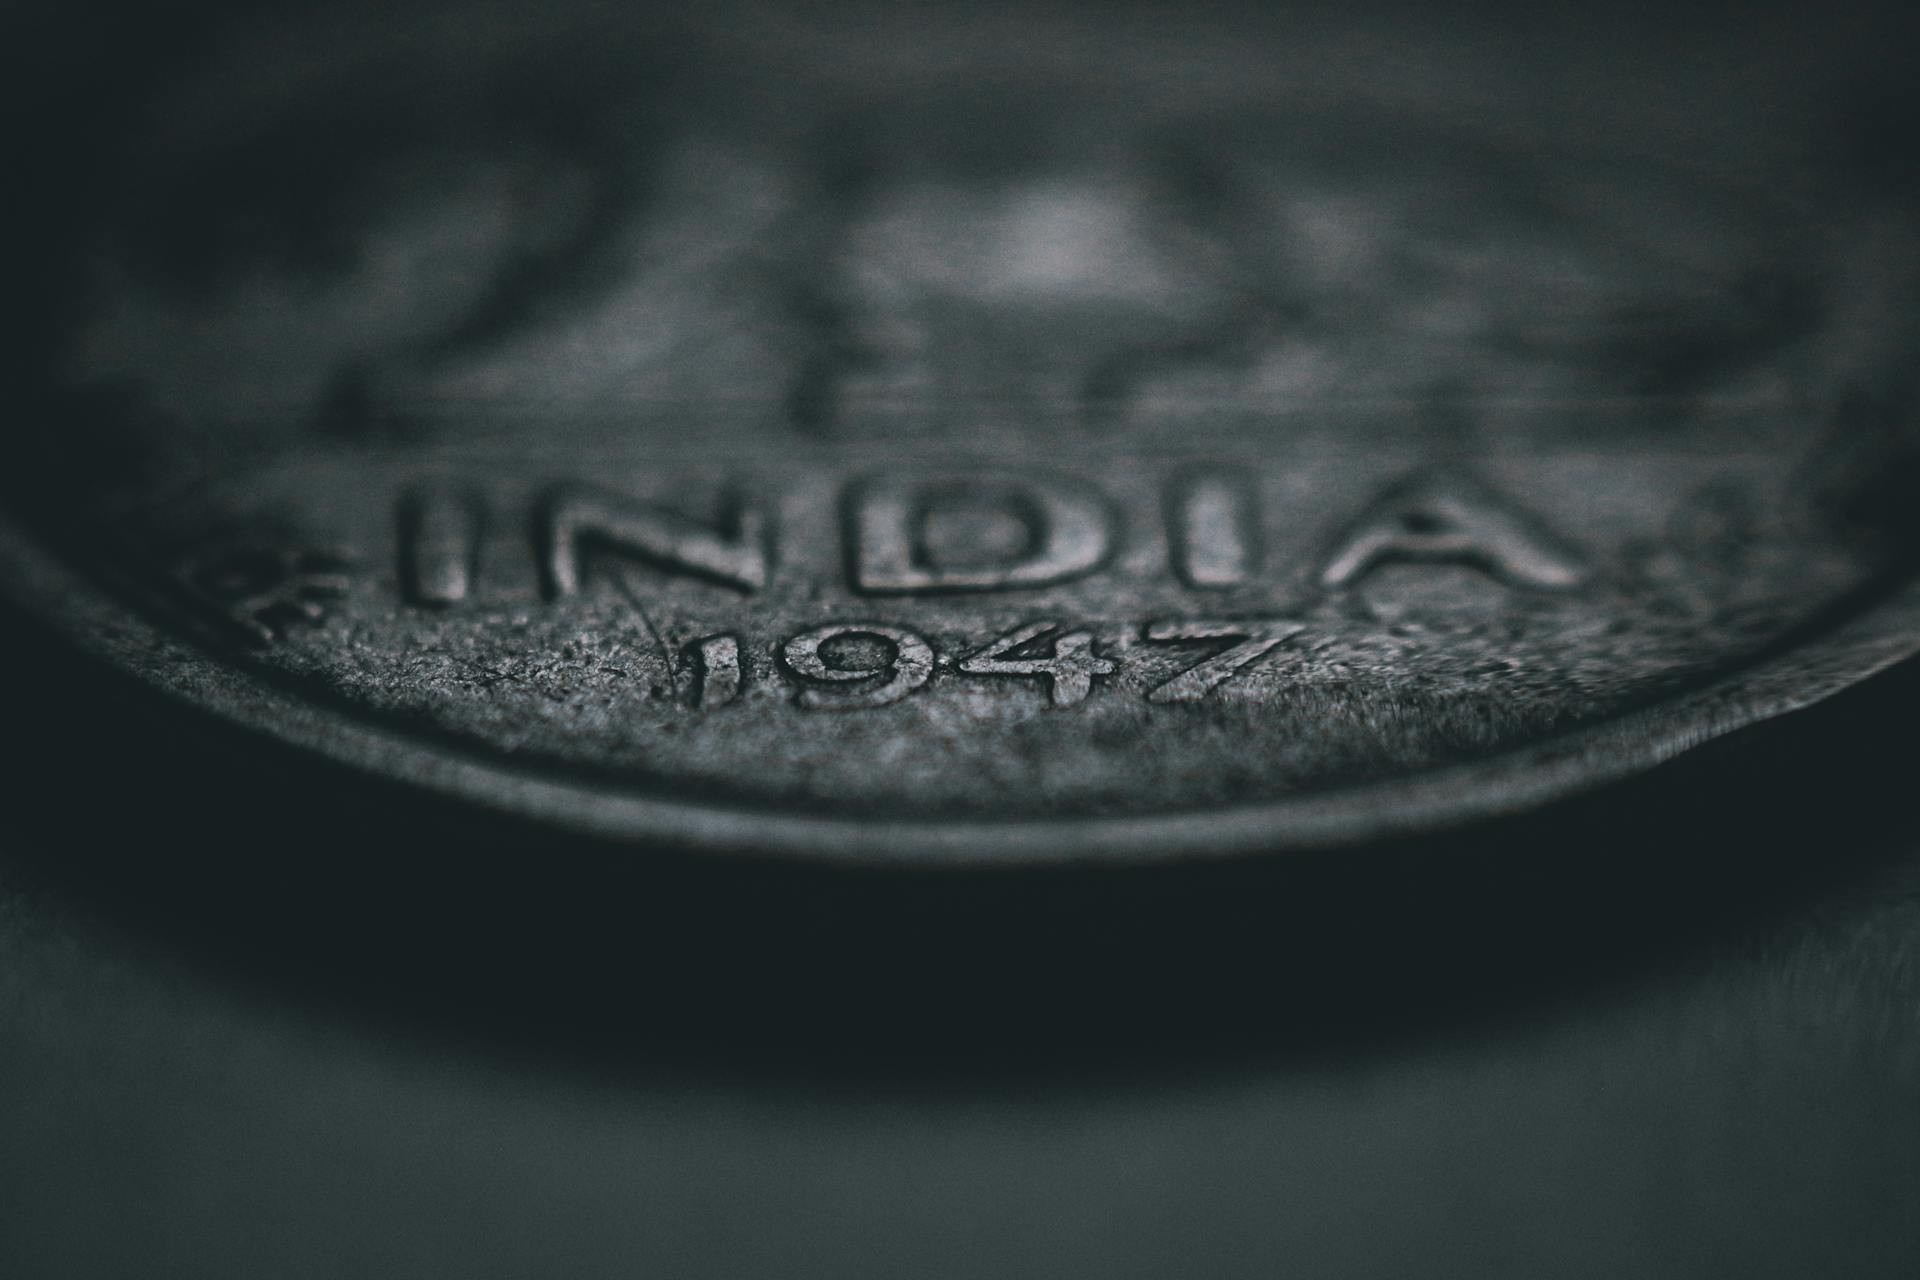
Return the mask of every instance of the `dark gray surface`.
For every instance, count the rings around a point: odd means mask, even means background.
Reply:
[[[10,855],[0,916],[1,1249],[13,1275],[806,1276],[1909,1275],[1920,1256],[1916,876],[1912,819],[1873,799],[1904,770],[1833,767],[1914,703],[1905,675],[1801,729],[1798,748],[1742,747],[1719,777],[1681,779],[1665,800],[1634,794],[1648,818],[1612,826],[1593,812],[1507,842],[1481,832],[1479,860],[1349,865],[1295,886],[1146,888],[1130,918],[1110,882],[1048,887],[1020,877],[998,901],[944,885],[939,907],[903,905],[861,878],[784,891],[770,928],[736,877],[733,911],[604,869],[546,887],[472,842],[414,842],[411,875],[378,858],[313,857],[293,835],[259,843],[231,867],[194,869],[175,842],[130,840],[118,854]],[[1754,804],[1752,824],[1724,820],[1729,792],[1810,781],[1845,815],[1808,813],[1812,799]],[[85,839],[120,825],[101,815],[63,825]],[[1029,968],[1038,933],[1072,950]],[[1555,866],[1526,855],[1551,839]]]
[[[802,1091],[595,1088],[449,1062],[416,1048],[382,1049],[157,976],[146,960],[103,959],[56,925],[25,928],[18,900],[7,909],[5,1248],[13,1274],[27,1276],[706,1276],[1409,1275],[1909,1275],[1916,1259],[1913,984],[1887,985],[1881,965],[1912,965],[1910,907],[1788,948],[1760,973],[1732,972],[1496,1043],[1270,1076],[1166,1085],[1089,1098],[990,1097],[937,1102],[818,1099]]]

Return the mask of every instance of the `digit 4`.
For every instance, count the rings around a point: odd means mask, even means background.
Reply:
[[[965,657],[956,665],[959,672],[975,675],[1037,676],[1051,678],[1051,703],[1058,708],[1079,704],[1090,695],[1093,677],[1113,674],[1116,664],[1094,653],[1092,634],[1078,630],[1053,637],[1050,656],[1018,658],[1006,656],[1058,629],[1056,623],[1043,621],[1025,625],[996,639],[987,646]]]

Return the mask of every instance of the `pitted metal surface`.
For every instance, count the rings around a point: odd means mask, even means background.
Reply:
[[[19,556],[78,563],[126,639],[116,657],[269,732],[487,801],[622,835],[869,856],[1142,856],[1326,842],[1514,807],[1642,768],[1716,732],[1804,704],[1914,647],[1906,519],[1881,496],[1912,464],[1906,349],[1915,246],[1904,211],[1819,152],[1818,130],[1759,141],[1686,104],[1601,96],[1548,111],[1532,81],[1340,78],[1304,47],[1257,62],[1204,14],[1068,64],[1034,57],[1019,24],[982,18],[967,42],[928,41],[924,14],[869,31],[575,24],[482,48],[344,30],[237,45],[224,69],[161,98],[135,137],[127,196],[74,270],[88,300],[67,344],[65,416],[40,425],[47,467],[17,499]],[[556,48],[575,58],[564,86],[540,78]]]

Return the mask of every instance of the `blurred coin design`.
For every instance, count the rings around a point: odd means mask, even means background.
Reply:
[[[912,25],[690,35],[601,17],[529,39],[385,41],[357,32],[264,36],[142,109],[102,225],[86,228],[54,417],[23,428],[31,458],[7,487],[6,572],[14,593],[123,666],[245,727],[445,793],[619,839],[884,862],[1134,860],[1320,846],[1506,811],[1642,769],[1707,738],[1813,701],[1920,646],[1912,568],[1910,373],[1915,248],[1905,210],[1804,161],[1805,138],[1737,157],[1625,102],[1558,119],[1446,85],[1386,86],[1192,22],[1063,66],[1029,54],[1013,22],[942,42]]]

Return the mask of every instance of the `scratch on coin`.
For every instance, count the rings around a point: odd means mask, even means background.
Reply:
[[[672,672],[674,664],[672,651],[652,619],[644,603],[625,574],[617,574],[615,579],[619,591],[633,606],[660,652],[668,671]]]

